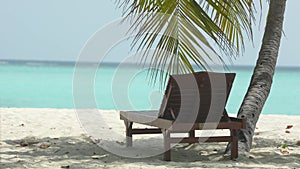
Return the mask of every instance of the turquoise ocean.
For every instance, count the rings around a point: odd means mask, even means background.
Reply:
[[[0,61],[0,107],[5,108],[9,107],[18,108],[76,108],[73,96],[74,94],[73,83],[75,64],[70,62],[14,61]],[[119,67],[115,64],[106,64],[101,64],[98,68],[93,81],[94,82],[93,97],[97,104],[97,108],[109,110],[113,109],[118,110],[131,108],[136,110],[151,109],[159,109],[163,91],[159,85],[154,85],[150,83],[147,74],[147,70],[141,70],[133,66]],[[271,92],[262,112],[264,114],[277,114],[300,115],[300,68],[277,67]],[[230,70],[236,73],[236,77],[227,105],[227,112],[236,114],[241,104],[249,84],[253,68],[249,67],[237,67]],[[90,69],[90,66],[85,66],[77,69]],[[129,107],[121,104],[127,102],[131,103]],[[86,90],[83,85],[81,93]]]

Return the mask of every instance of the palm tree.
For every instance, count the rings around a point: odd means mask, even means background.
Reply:
[[[244,37],[246,36],[252,41],[252,23],[255,19],[253,13],[255,10],[252,0],[220,0],[216,1],[210,0],[200,0],[198,3],[194,0],[126,0],[124,1],[117,1],[119,5],[124,7],[124,11],[128,16],[135,15],[133,18],[132,30],[138,30],[138,33],[133,42],[133,45],[138,46],[138,50],[144,52],[145,56],[142,60],[146,61],[149,57],[148,53],[152,48],[156,49],[150,59],[151,66],[159,69],[166,70],[168,74],[179,73],[194,72],[194,64],[200,69],[211,70],[209,62],[226,64],[225,58],[230,61],[239,55],[244,50]],[[255,127],[261,111],[270,91],[280,43],[285,5],[286,0],[271,0],[269,10],[265,32],[257,64],[254,70],[250,85],[238,114],[238,117],[247,119],[247,129],[243,130],[239,135],[240,144],[243,150],[249,151],[251,146]],[[220,48],[217,52],[210,43],[214,43]],[[215,54],[216,58],[210,56]],[[156,77],[155,73],[151,76]],[[229,57],[224,58],[224,55]]]
[[[240,143],[246,151],[250,150],[254,133],[255,127],[266,100],[270,92],[273,77],[278,56],[278,53],[280,45],[281,37],[283,30],[283,22],[286,3],[286,0],[271,0],[269,6],[269,11],[265,28],[265,30],[258,58],[254,69],[249,87],[238,113],[238,117],[241,118],[247,119],[247,128],[240,133],[239,137]]]

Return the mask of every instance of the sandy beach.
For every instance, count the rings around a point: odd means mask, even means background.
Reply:
[[[172,149],[172,162],[166,162],[162,160],[162,154],[154,154],[163,148],[161,135],[142,135],[134,137],[134,152],[145,152],[146,148],[150,155],[152,150],[154,155],[146,158],[137,158],[143,155],[137,154],[135,158],[126,157],[126,153],[122,155],[127,148],[124,145],[125,138],[123,121],[119,119],[118,111],[99,110],[99,114],[104,118],[105,126],[94,124],[94,128],[100,127],[96,132],[97,134],[86,133],[85,127],[80,124],[77,114],[74,109],[54,109],[10,108],[0,108],[0,113],[1,123],[0,146],[1,168],[5,169],[12,168],[72,168],[126,168],[153,168],[157,169],[168,168],[279,168],[300,168],[300,146],[296,144],[300,139],[300,116],[276,115],[261,115],[255,133],[253,147],[250,153],[240,155],[236,161],[232,161],[228,155],[223,155],[227,143],[205,143],[189,145],[185,144],[175,145]]]

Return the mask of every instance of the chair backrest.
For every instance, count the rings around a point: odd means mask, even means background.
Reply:
[[[168,82],[163,99],[159,112],[159,117],[164,119],[175,120],[179,122],[188,122],[186,123],[195,122],[201,123],[208,122],[213,122],[224,121],[228,120],[228,116],[225,108],[228,97],[235,77],[235,73],[225,73],[203,72],[198,72],[194,73],[179,75],[171,75]]]

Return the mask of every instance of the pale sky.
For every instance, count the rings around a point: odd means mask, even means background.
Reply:
[[[121,10],[115,7],[114,0],[90,0],[86,1],[82,0],[28,0],[24,1],[20,0],[0,0],[0,19],[1,23],[0,30],[0,59],[45,60],[72,61],[76,61],[81,49],[90,37],[99,29],[121,16]],[[283,36],[279,55],[278,66],[300,66],[300,58],[297,53],[300,47],[299,20],[297,15],[300,2],[299,0],[288,0],[287,3],[284,26],[285,37]],[[257,58],[265,23],[264,19],[267,7],[264,3],[263,19],[260,28],[258,21],[254,30],[254,43],[255,49],[248,41],[244,55],[239,58],[235,61],[235,65],[254,65]]]

